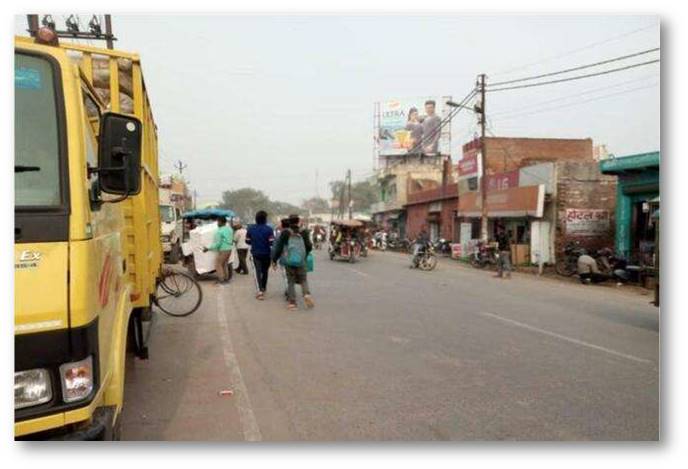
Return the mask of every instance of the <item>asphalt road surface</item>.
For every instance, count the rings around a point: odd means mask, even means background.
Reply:
[[[219,286],[203,281],[204,301],[199,311],[186,318],[155,317],[150,338],[150,360],[128,360],[122,438],[129,440],[329,441],[428,440],[655,440],[659,438],[659,313],[647,297],[623,288],[588,286],[520,274],[507,281],[446,259],[432,273],[409,269],[406,255],[374,252],[356,264],[329,261],[324,250],[318,253],[315,272],[308,276],[317,305],[311,310],[286,311],[281,278],[272,271],[266,301],[255,301],[253,277],[235,275],[230,285]]]

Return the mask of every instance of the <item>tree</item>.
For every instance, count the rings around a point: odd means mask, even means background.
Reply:
[[[222,199],[219,205],[220,208],[233,210],[238,217],[245,221],[252,220],[258,210],[268,210],[271,203],[268,196],[261,191],[251,188],[241,188],[241,189],[225,191],[222,194]]]
[[[327,200],[319,197],[313,197],[303,200],[301,205],[304,210],[309,211],[313,213],[320,213],[329,212],[330,208]]]
[[[357,182],[352,184],[351,195],[353,202],[353,210],[359,212],[365,212],[369,211],[372,204],[378,201],[378,196],[379,190],[377,185],[366,180]],[[345,181],[339,180],[330,182],[329,186],[333,196],[333,200],[337,201],[342,200],[345,207],[348,202],[348,188]]]
[[[270,216],[296,214],[302,215],[307,212],[295,205],[286,202],[270,200],[268,196],[261,191],[251,188],[239,188],[241,189],[225,191],[222,194],[222,200],[219,204],[219,208],[228,209],[232,210],[245,223],[251,223],[254,218],[257,211],[262,210],[267,211]]]

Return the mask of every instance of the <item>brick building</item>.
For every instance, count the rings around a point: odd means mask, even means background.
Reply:
[[[592,139],[550,139],[487,137],[485,141],[487,159],[486,166],[487,186],[488,238],[494,238],[498,223],[506,227],[519,251],[518,263],[553,263],[566,241],[576,240],[591,248],[611,245],[613,241],[613,218],[616,184],[612,177],[602,175],[593,156]],[[479,188],[480,177],[483,171],[480,160],[481,141],[477,139],[463,146],[464,154],[459,164],[459,198],[457,211],[459,238],[464,253],[471,252],[480,235],[481,202]]]
[[[453,241],[458,234],[455,230],[455,219],[458,200],[458,183],[449,183],[433,189],[419,191],[409,194],[406,209],[406,235],[413,240],[420,232],[422,228],[426,228],[433,242],[441,238]]]

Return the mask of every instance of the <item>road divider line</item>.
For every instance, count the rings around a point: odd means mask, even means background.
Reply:
[[[240,424],[244,437],[245,441],[262,441],[262,437],[249,397],[233,347],[229,327],[226,316],[226,311],[223,293],[229,291],[223,287],[216,288],[217,313],[218,321],[220,325],[220,336],[222,343],[224,359],[225,363],[229,370],[232,383],[234,387],[234,395],[239,415]]]
[[[556,338],[581,346],[593,349],[640,363],[653,363],[651,360],[645,359],[604,347],[573,338],[553,332],[510,319],[494,314],[485,312],[481,312],[480,315],[498,320],[509,324]]]

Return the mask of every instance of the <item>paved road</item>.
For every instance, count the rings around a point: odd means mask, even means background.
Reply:
[[[656,440],[659,436],[659,317],[648,297],[611,288],[573,284],[523,274],[506,281],[448,260],[429,273],[407,269],[407,257],[393,253],[375,253],[358,263],[330,262],[322,251],[316,261],[317,272],[309,278],[318,305],[312,310],[287,311],[278,277],[271,276],[267,301],[254,301],[252,278],[242,275],[226,287],[204,282],[204,304],[192,317],[177,319],[157,315],[150,340],[151,356],[149,361],[130,360],[127,375],[123,437],[135,440],[523,440]],[[232,396],[217,395],[224,388],[234,391]]]

